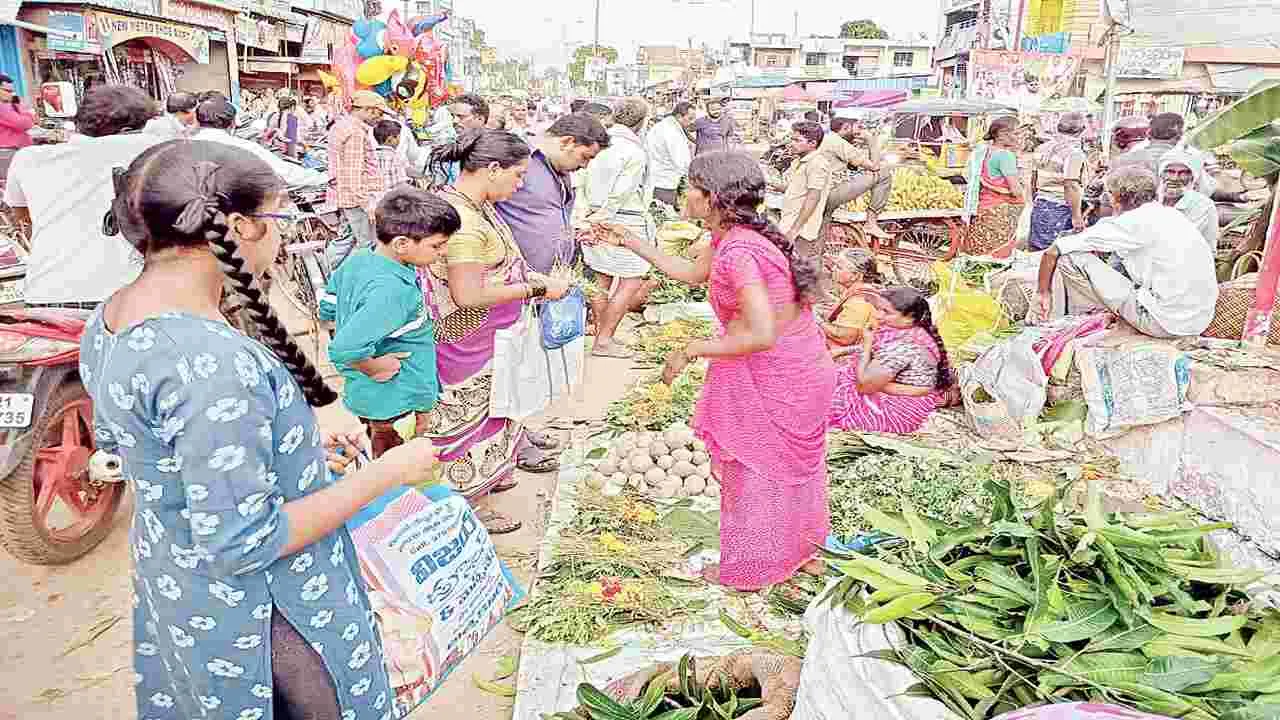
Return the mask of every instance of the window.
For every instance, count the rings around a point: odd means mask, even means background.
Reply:
[[[911,68],[914,64],[914,52],[894,52],[893,61],[893,66],[896,68]]]
[[[808,66],[820,66],[826,64],[826,53],[807,53],[805,59],[805,64]]]
[[[765,56],[765,65],[771,67],[778,66],[778,56],[770,54]]]
[[[850,75],[856,75],[859,62],[859,56],[843,56],[843,66]]]

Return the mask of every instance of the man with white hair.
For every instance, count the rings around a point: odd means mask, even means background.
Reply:
[[[1200,156],[1175,149],[1164,154],[1159,163],[1160,198],[1163,204],[1179,211],[1198,228],[1211,250],[1216,250],[1220,232],[1217,206],[1212,199],[1196,189],[1204,172]]]
[[[1197,228],[1180,212],[1157,201],[1157,178],[1142,165],[1130,165],[1113,171],[1106,177],[1106,189],[1116,213],[1083,232],[1058,239],[1041,257],[1038,283],[1041,317],[1052,318],[1106,308],[1143,334],[1160,338],[1200,335],[1212,321],[1218,292],[1213,255]],[[1123,265],[1123,271],[1109,265],[1095,253],[1115,253]]]

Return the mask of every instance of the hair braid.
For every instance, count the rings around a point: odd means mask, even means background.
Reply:
[[[935,388],[941,390],[950,388],[955,382],[954,375],[943,339],[932,319],[931,311],[926,300],[922,310],[917,318],[917,325],[926,331],[936,344],[939,354],[935,383]]]
[[[820,285],[820,270],[816,259],[799,256],[795,251],[794,243],[788,239],[775,224],[756,211],[744,208],[740,205],[728,209],[726,221],[730,224],[744,226],[760,234],[776,246],[788,260],[792,276],[796,300],[806,303],[812,303],[817,299]]]
[[[245,309],[257,328],[261,339],[284,365],[301,388],[307,403],[314,407],[326,406],[338,400],[338,394],[326,384],[316,368],[304,354],[271,308],[253,275],[245,270],[243,260],[235,255],[236,245],[228,236],[229,230],[225,214],[210,203],[207,210],[204,233],[213,254],[234,291],[246,300]]]

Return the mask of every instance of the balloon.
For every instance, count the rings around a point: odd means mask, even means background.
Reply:
[[[383,54],[383,42],[386,28],[386,24],[377,20],[360,20],[353,27],[353,33],[360,39],[356,46],[357,51],[360,56],[367,59]]]
[[[364,85],[375,86],[387,80],[395,73],[404,71],[408,63],[408,59],[402,57],[387,55],[378,55],[364,60],[359,66],[355,75],[356,80]]]
[[[383,47],[386,54],[406,57],[412,57],[414,49],[414,39],[405,25],[400,19],[397,10],[392,10],[388,17],[386,29],[383,41]]]
[[[389,98],[393,95],[394,84],[393,77],[382,82],[372,86],[372,90],[384,98]]]
[[[412,19],[414,21],[410,23],[413,36],[419,36],[433,29],[435,25],[445,21],[449,18],[449,12],[447,11],[427,16],[418,16]]]
[[[331,67],[338,81],[339,94],[344,104],[350,99],[351,94],[355,91],[357,68],[360,63],[360,58],[353,44],[347,44],[334,49]]]
[[[413,100],[421,95],[421,88],[425,83],[425,78],[421,64],[411,63],[403,73],[399,73],[392,78],[394,85],[394,96],[400,100],[408,102]]]

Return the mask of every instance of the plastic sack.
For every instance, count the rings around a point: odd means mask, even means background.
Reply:
[[[1015,231],[1015,238],[1019,246],[1025,245],[1029,238],[1031,231],[1031,220],[1033,205],[1027,203],[1021,213]]]
[[[1039,356],[1033,347],[1040,335],[1032,329],[991,347],[974,362],[960,369],[960,386],[966,414],[974,431],[981,437],[1001,437],[1013,440],[1021,440],[1024,423],[1039,416],[1046,402],[1048,379]]]
[[[552,350],[560,348],[577,338],[585,335],[586,317],[586,300],[580,290],[574,288],[562,298],[555,300],[549,300],[542,303],[540,313],[542,344],[545,349]]]
[[[1058,703],[1030,708],[1023,708],[1000,715],[994,720],[1171,720],[1166,716],[1155,715],[1115,705],[1081,702],[1073,703]]]
[[[977,333],[995,330],[1004,324],[1004,314],[998,302],[989,295],[968,285],[947,263],[938,260],[932,264],[932,271],[939,284],[939,291],[934,300],[935,323],[947,348],[959,348]]]
[[[832,607],[822,594],[806,611],[804,622],[810,639],[802,671],[792,720],[848,720],[852,718],[873,718],[877,720],[959,720],[957,716],[937,700],[903,695],[905,691],[920,680],[909,670],[896,663],[867,657],[869,653],[903,646],[905,641],[897,624],[877,625],[862,624],[841,605]]]
[[[386,494],[363,509],[348,524],[382,641],[382,655],[396,696],[397,716],[403,717],[424,701],[525,594],[498,557],[491,539],[464,498],[441,485],[424,490],[401,488]]]
[[[1088,409],[1085,431],[1094,438],[1112,437],[1138,426],[1157,424],[1177,417],[1192,407],[1187,399],[1191,379],[1190,364],[1185,354],[1167,343],[1138,341],[1125,343],[1119,347],[1077,347],[1075,356]]]

